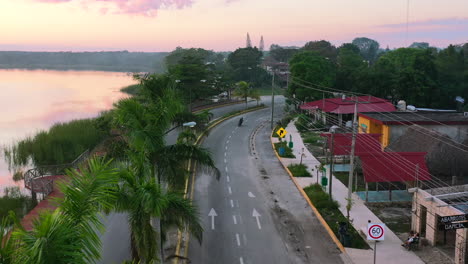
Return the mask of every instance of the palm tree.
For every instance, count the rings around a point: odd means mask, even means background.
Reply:
[[[158,260],[158,247],[157,243],[160,234],[155,230],[151,224],[152,218],[158,218],[167,223],[175,223],[178,228],[184,229],[187,227],[191,233],[201,241],[203,229],[202,229],[196,208],[190,201],[183,198],[179,193],[171,191],[165,193],[152,175],[150,166],[146,166],[144,158],[133,155],[131,163],[132,165],[127,168],[122,170],[120,174],[121,181],[118,186],[118,195],[116,203],[115,210],[119,212],[127,212],[131,231],[131,243],[132,257],[134,261],[141,261],[144,263],[151,263]]]
[[[257,104],[258,107],[259,103],[259,102],[261,99],[260,93],[258,89],[254,89],[250,91],[250,95],[249,95],[252,99],[256,100]]]
[[[11,217],[13,213],[11,211],[9,216],[3,218],[0,223],[0,263],[3,264],[8,264],[13,263],[13,258],[15,254],[13,243],[11,239],[10,238],[10,231],[12,224],[12,219],[16,218],[14,217],[16,216]]]
[[[91,159],[86,167],[82,167],[78,170],[71,170],[66,173],[71,177],[69,181],[59,184],[64,197],[57,200],[59,207],[53,211],[43,211],[33,223],[32,231],[25,230],[17,220],[10,240],[14,244],[15,252],[12,263],[36,263],[40,264],[55,263],[59,264],[78,263],[93,263],[100,258],[100,240],[98,234],[104,228],[100,220],[99,214],[101,210],[109,210],[115,202],[117,191],[115,187],[118,181],[118,175],[115,169],[110,168],[110,162],[102,159]]]
[[[179,104],[176,94],[169,88],[150,86],[161,83],[152,78],[150,82],[142,81],[142,92],[149,94],[146,98],[125,99],[116,104],[115,117],[115,124],[123,133],[123,137],[126,144],[127,161],[132,168],[130,175],[135,179],[130,181],[131,177],[127,176],[123,182],[127,181],[128,193],[135,189],[144,194],[148,191],[146,199],[162,197],[159,189],[163,181],[169,184],[169,190],[178,190],[182,183],[188,176],[187,164],[189,160],[198,161],[201,167],[214,172],[219,175],[209,152],[205,149],[193,144],[193,141],[178,142],[178,144],[166,146],[165,141],[165,131],[169,130],[173,123],[182,122],[189,114],[182,112],[183,108],[173,106]],[[129,222],[132,229],[132,250],[135,260],[143,259],[147,261],[156,259],[157,245],[157,232],[149,228],[151,217],[158,217],[160,221],[160,237],[164,238],[163,224],[172,225],[182,228],[184,223],[189,223],[157,211],[145,210],[148,200],[138,200],[139,197],[135,197],[135,203],[119,203],[118,210],[130,212]],[[177,207],[168,207],[167,211],[177,211],[178,205],[182,215],[185,207],[176,203]],[[209,113],[205,112],[197,116],[202,122],[211,117]],[[148,242],[149,238],[155,238],[153,242]],[[169,191],[167,195],[174,195]]]
[[[248,83],[244,81],[241,81],[236,84],[236,87],[234,91],[234,95],[244,98],[246,107],[247,109],[247,100],[251,93],[251,90]]]

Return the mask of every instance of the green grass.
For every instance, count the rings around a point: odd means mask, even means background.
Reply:
[[[5,156],[11,167],[23,166],[27,164],[30,157],[36,166],[62,164],[71,162],[86,150],[95,147],[109,132],[109,119],[104,117],[94,119],[90,119],[74,120],[67,123],[59,123],[54,125],[47,131],[42,131],[38,133],[33,137],[29,137],[6,149],[5,150]]]
[[[253,89],[258,90],[259,94],[262,96],[271,95],[272,93],[272,91],[271,86],[269,87],[265,87],[255,88]],[[274,94],[277,95],[284,95],[285,90],[277,87],[275,87],[274,90]]]
[[[321,136],[320,138],[320,133],[316,132],[305,132],[300,134],[302,138],[304,143],[313,144],[311,145],[320,146],[322,145],[323,138]]]
[[[308,187],[304,188],[304,190],[312,202],[325,220],[328,224],[336,236],[339,237],[338,229],[339,227],[338,223],[343,222],[347,223],[348,227],[348,233],[350,236],[350,244],[345,246],[353,248],[364,249],[369,249],[369,245],[365,241],[348,221],[346,217],[343,215],[339,209],[339,204],[335,201],[331,201],[328,194],[324,192],[320,185],[315,184]]]
[[[135,85],[130,85],[122,88],[120,91],[126,93],[130,95],[137,95],[139,93],[140,89],[141,89],[140,84],[133,84]]]
[[[18,217],[20,220],[25,214],[25,213],[32,209],[32,201],[30,197],[25,196],[21,194],[18,187],[6,187],[4,190],[4,196],[0,198],[0,219],[8,215],[8,211],[13,211]]]
[[[294,177],[311,177],[311,175],[307,169],[308,168],[306,165],[302,164],[292,164],[288,166],[289,171],[290,170]]]
[[[292,152],[292,149],[287,146],[287,142],[282,141],[284,142],[279,142],[274,144],[277,152],[280,157],[289,158],[295,158],[295,156]],[[284,155],[280,155],[279,152],[279,148],[281,147],[285,148],[285,153]]]

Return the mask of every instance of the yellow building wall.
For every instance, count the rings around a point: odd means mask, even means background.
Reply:
[[[385,125],[382,125],[382,136],[381,141],[383,148],[387,147],[389,145],[390,135],[390,130],[389,126]]]
[[[390,134],[390,130],[389,126],[379,124],[369,119],[360,116],[359,119],[359,133],[361,133],[382,134],[380,142],[382,144],[383,148],[387,146],[388,146],[389,142]],[[366,127],[366,129],[363,128]]]

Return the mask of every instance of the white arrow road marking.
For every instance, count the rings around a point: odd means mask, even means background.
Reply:
[[[234,201],[232,199],[230,201],[232,209],[234,206]]]
[[[243,258],[241,256],[240,259],[240,264],[244,264]]]
[[[232,190],[230,186],[228,186],[229,195],[230,194],[232,194]]]
[[[237,225],[237,220],[235,215],[233,215],[233,220],[235,225]]]
[[[214,219],[217,215],[217,214],[214,209],[215,208],[212,208],[209,213],[208,216],[212,217],[211,218],[211,229],[214,230],[215,228]]]
[[[236,233],[236,237],[237,245],[240,246],[241,246],[239,234]]]
[[[255,210],[257,209],[253,209],[253,217],[256,218],[257,222],[258,228],[261,229],[261,226],[259,218],[261,215]]]
[[[253,193],[249,192],[248,191],[248,196],[252,198],[255,198],[256,197]]]

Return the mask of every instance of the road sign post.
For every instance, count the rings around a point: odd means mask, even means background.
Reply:
[[[376,249],[377,241],[382,241],[384,240],[385,228],[385,224],[379,223],[370,223],[368,224],[367,235],[367,240],[374,240],[374,264],[376,263]]]

